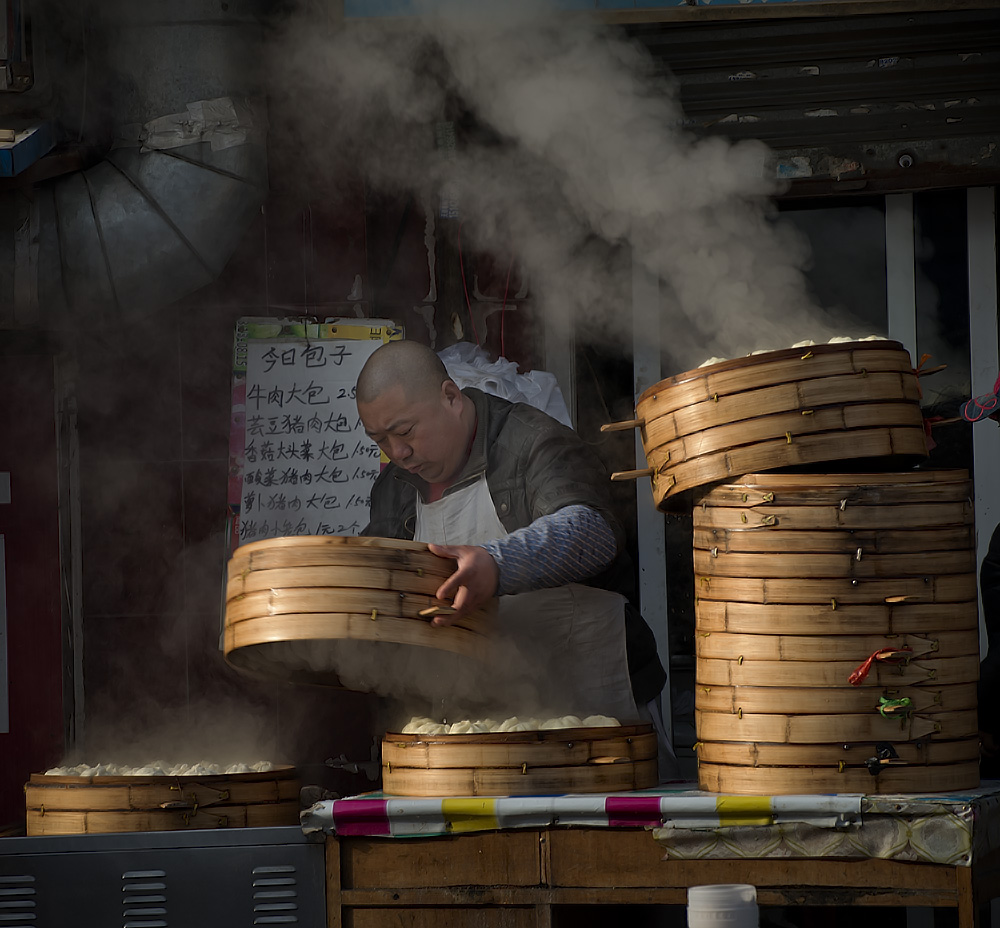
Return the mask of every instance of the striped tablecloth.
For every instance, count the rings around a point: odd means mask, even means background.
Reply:
[[[512,828],[532,828],[552,826],[578,826],[620,828],[655,828],[671,825],[692,829],[713,829],[746,825],[764,826],[805,821],[819,827],[844,827],[860,815],[861,795],[754,797],[716,795],[685,787],[614,794],[500,797],[402,798],[373,793],[345,799],[322,801],[301,814],[303,829],[307,832],[324,831],[331,834],[397,837],[451,834]]]
[[[462,834],[503,829],[572,826],[648,829],[668,859],[879,858],[970,867],[974,858],[1000,845],[1000,782],[985,781],[979,790],[928,795],[866,795],[854,794],[746,797],[700,792],[692,784],[619,794],[503,797],[397,798],[374,792],[344,799],[320,802],[300,814],[303,831],[345,836],[407,837]]]

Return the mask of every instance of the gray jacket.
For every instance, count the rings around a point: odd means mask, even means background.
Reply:
[[[630,676],[637,705],[643,705],[659,693],[667,677],[657,656],[654,636],[633,603],[635,579],[631,560],[624,548],[624,532],[611,507],[608,474],[599,458],[574,432],[535,407],[513,403],[468,387],[462,392],[474,402],[478,426],[467,465],[447,494],[468,486],[484,474],[498,517],[509,533],[526,526],[536,519],[570,505],[583,504],[600,512],[614,532],[618,543],[618,555],[608,568],[583,583],[622,594],[626,599],[626,641]],[[426,499],[426,482],[391,463],[382,472],[372,488],[370,522],[363,534],[382,537],[413,539],[417,494]]]

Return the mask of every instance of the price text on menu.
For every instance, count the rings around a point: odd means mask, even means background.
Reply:
[[[371,487],[380,470],[380,449],[365,433],[355,408],[355,384],[362,365],[381,342],[360,340],[335,341],[301,339],[269,344],[263,340],[248,342],[242,491],[239,527],[239,543],[285,535],[356,535],[368,524]]]

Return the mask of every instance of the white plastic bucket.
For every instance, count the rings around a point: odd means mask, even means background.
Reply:
[[[687,922],[689,928],[758,928],[759,922],[755,886],[747,884],[713,884],[688,887]]]

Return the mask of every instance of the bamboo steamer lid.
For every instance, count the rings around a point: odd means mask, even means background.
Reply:
[[[693,508],[696,603],[696,722],[700,785],[705,789],[757,794],[806,791],[927,792],[978,786],[978,727],[976,697],[979,657],[975,545],[970,482],[965,470],[869,474],[750,474],[702,493]]]
[[[787,349],[725,361],[666,378],[643,393],[636,402],[636,419],[604,427],[608,430],[639,428],[648,468],[613,475],[613,480],[650,476],[655,505],[665,510],[669,498],[690,490],[756,470],[772,470],[854,459],[881,459],[898,464],[911,464],[927,456],[918,377],[907,352],[899,342],[881,340]]]
[[[448,626],[431,626],[430,618],[451,608],[433,595],[454,569],[454,561],[431,554],[426,544],[406,540],[340,536],[291,536],[261,540],[237,547],[228,563],[223,643],[227,661],[236,668],[258,676],[363,690],[378,689],[380,675],[392,676],[392,686],[405,691],[421,674],[469,673],[469,666],[488,658],[493,605]]]
[[[542,793],[603,793],[651,788],[658,782],[656,734],[647,722],[623,726],[453,735],[406,734],[386,733],[382,745],[382,791],[391,795],[418,796],[465,796],[530,795]]]
[[[95,777],[31,775],[25,787],[27,835],[55,835],[114,832],[182,830],[192,828],[252,827],[293,825],[298,823],[300,784],[293,766],[278,766],[270,771],[261,773],[194,776],[107,776]]]

